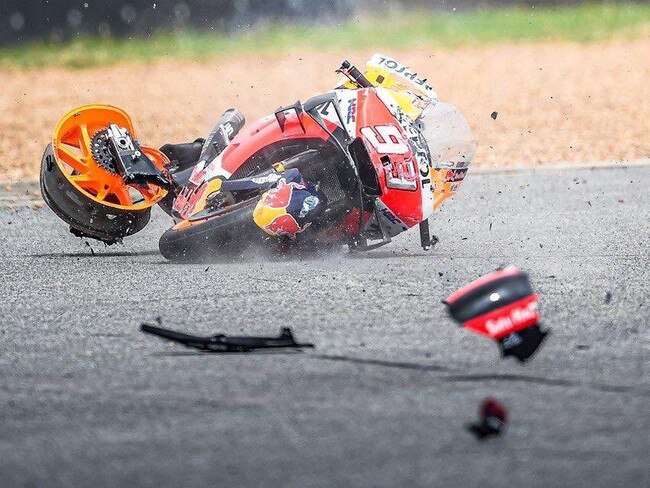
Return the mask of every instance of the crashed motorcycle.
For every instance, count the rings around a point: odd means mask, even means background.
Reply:
[[[428,220],[436,208],[457,192],[473,159],[475,144],[466,121],[455,107],[439,101],[428,81],[395,60],[377,53],[367,62],[364,72],[345,61],[337,71],[342,77],[335,90],[278,109],[272,114],[246,126],[242,113],[232,108],[223,114],[207,138],[185,143],[163,145],[159,150],[140,144],[130,118],[125,111],[106,105],[86,105],[70,111],[58,123],[43,157],[40,177],[42,196],[50,208],[69,225],[73,235],[114,243],[143,229],[149,221],[152,206],[159,205],[173,220],[173,225],[159,239],[160,252],[171,261],[210,259],[235,255],[250,247],[288,250],[347,244],[351,250],[368,250],[389,243],[394,236],[418,225],[423,249],[432,245]]]

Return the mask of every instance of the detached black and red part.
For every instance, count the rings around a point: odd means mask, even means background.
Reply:
[[[444,301],[451,316],[469,330],[497,341],[501,350],[502,356],[513,356],[524,363],[535,353],[549,333],[540,327],[540,317],[538,305],[538,296],[534,293],[527,275],[515,266],[509,266],[486,275],[472,282],[453,293]]]
[[[486,439],[487,437],[498,436],[502,434],[508,421],[508,412],[505,406],[500,402],[493,398],[488,398],[482,402],[479,411],[479,421],[468,425],[467,428],[471,433],[475,435],[477,439],[482,440]]]

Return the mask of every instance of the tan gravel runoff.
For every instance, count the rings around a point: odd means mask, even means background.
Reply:
[[[636,40],[620,40],[586,45],[562,42],[502,45],[431,51],[419,47],[409,51],[389,51],[385,52],[426,75],[441,99],[458,106],[466,115],[479,144],[475,162],[476,167],[645,158],[650,156],[650,37]],[[0,71],[0,180],[32,179],[37,177],[42,152],[59,117],[68,110],[78,105],[97,102],[119,106],[131,114],[141,142],[155,147],[167,142],[187,141],[206,134],[223,110],[233,106],[242,110],[249,120],[270,113],[279,106],[328,90],[339,78],[333,71],[345,56],[360,65],[371,53],[339,53],[292,52],[281,56],[228,58],[206,62],[160,60],[152,63],[126,64],[82,70],[51,68],[35,71]]]

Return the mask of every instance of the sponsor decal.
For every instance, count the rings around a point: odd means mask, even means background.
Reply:
[[[284,208],[288,206],[292,195],[295,183],[287,184],[285,179],[281,178],[278,183],[278,187],[269,190],[264,198],[264,205],[275,208]]]
[[[420,131],[415,128],[413,122],[397,105],[391,108],[391,111],[406,135],[414,153],[421,175],[423,179],[428,177],[430,172],[430,159],[428,146],[424,137]]]
[[[309,194],[308,188],[302,184],[293,182],[287,183],[285,178],[280,178],[277,187],[271,189],[264,194],[256,206],[253,214],[253,218],[256,224],[267,233],[274,236],[287,236],[294,238],[310,226],[312,222],[307,222],[310,213],[322,202],[318,196]]]
[[[487,335],[495,339],[500,339],[537,323],[540,319],[538,308],[538,304],[536,295],[532,295],[508,305],[469,320],[465,322],[465,326],[476,331]]]
[[[324,119],[334,124],[347,132],[349,137],[356,138],[357,102],[357,94],[355,90],[343,89],[332,90],[336,95],[337,100],[336,105],[330,101],[319,105],[318,112]]]
[[[347,112],[346,117],[346,123],[349,124],[356,122],[357,100],[356,98],[351,98],[348,102]]]
[[[509,314],[495,319],[486,321],[485,325],[487,332],[494,336],[505,331],[509,331],[519,325],[532,319],[537,319],[537,303],[533,302],[527,305],[529,306],[515,308],[509,311]]]
[[[230,139],[230,135],[231,137],[234,132],[234,127],[232,123],[228,122],[222,125],[222,126],[225,133],[228,139],[229,141]]]
[[[436,161],[433,167],[437,170],[452,168],[456,167],[456,163],[453,161],[449,161],[446,160],[442,161]]]
[[[520,335],[516,333],[512,333],[504,338],[502,342],[504,349],[507,349],[515,347],[519,345],[523,342],[523,340]]]
[[[381,225],[388,233],[392,238],[409,228],[379,199],[375,199],[375,205],[378,211],[378,214],[381,220]],[[375,226],[379,229],[378,223],[374,220],[374,215],[369,224]]]
[[[392,224],[399,225],[401,224],[401,221],[391,212],[386,208],[380,208],[379,211],[382,216]]]
[[[458,182],[463,180],[467,172],[467,169],[459,169],[455,170],[448,170],[445,177],[445,182]]]
[[[299,218],[305,218],[309,212],[316,208],[320,200],[315,196],[311,195],[306,197],[304,201],[301,209],[299,214]]]
[[[303,230],[296,221],[290,214],[286,213],[277,217],[264,227],[264,230],[268,233],[277,236],[288,235],[286,236],[294,237]]]
[[[263,177],[257,177],[251,178],[251,181],[257,184],[273,183],[278,181],[281,177],[282,178],[279,174],[275,173],[272,173],[268,175]]]
[[[419,78],[416,72],[412,71],[407,67],[393,59],[379,54],[375,54],[367,64],[385,68],[390,71],[400,75],[430,94],[433,94],[433,88],[426,83],[426,79]]]

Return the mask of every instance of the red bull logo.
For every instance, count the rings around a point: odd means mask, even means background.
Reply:
[[[320,206],[325,204],[324,196],[318,192],[314,186],[308,183],[288,182],[283,178],[278,181],[278,186],[269,190],[262,196],[253,213],[253,218],[256,224],[269,235],[276,236],[288,236],[294,239],[297,234],[302,232],[311,225],[312,220],[317,213]]]
[[[277,236],[287,235],[293,237],[304,229],[301,228],[293,217],[290,214],[286,213],[277,217],[264,227],[264,230],[269,234]]]
[[[458,170],[448,170],[445,177],[445,181],[448,182],[459,182],[463,180],[466,174],[467,170],[465,169],[462,169]]]
[[[253,214],[254,221],[258,226],[268,234],[275,236],[281,236],[285,235],[294,237],[308,227],[309,223],[301,227],[296,218],[288,212],[294,196],[294,189],[304,189],[304,186],[294,183],[287,184],[283,178],[279,183],[279,186],[270,190],[264,194],[258,203]]]
[[[268,191],[263,198],[265,205],[274,208],[284,208],[288,207],[290,202],[293,191],[293,184],[286,184],[285,180],[281,179],[277,187]]]

